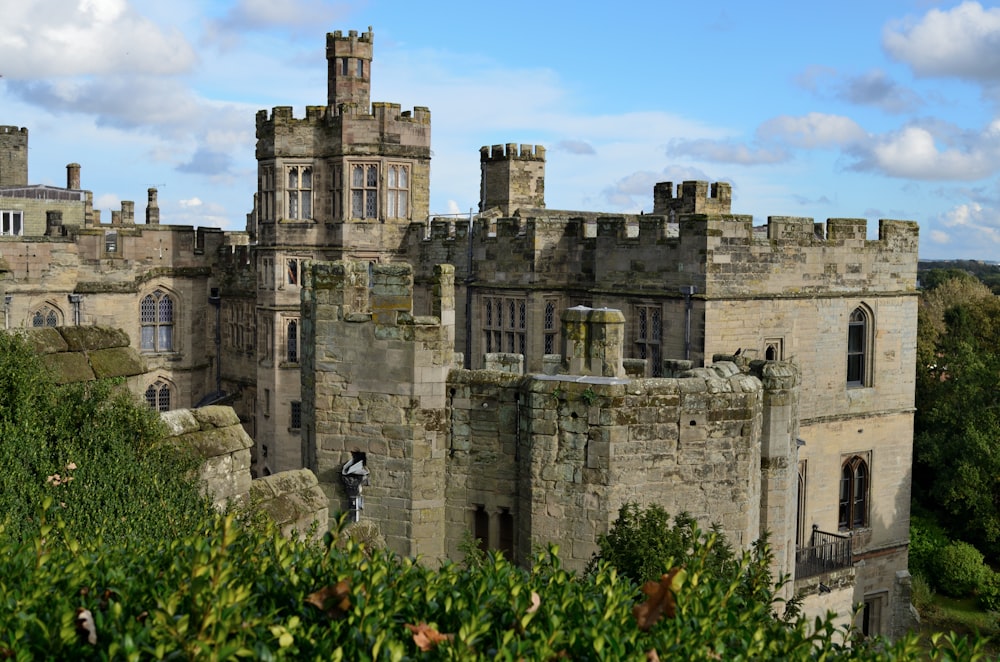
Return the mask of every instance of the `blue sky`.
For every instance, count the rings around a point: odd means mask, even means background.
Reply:
[[[374,29],[373,100],[430,107],[433,121],[431,209],[434,213],[467,212],[478,200],[478,147],[498,143],[538,143],[547,147],[546,203],[549,208],[633,212],[651,209],[654,182],[700,179],[733,183],[733,209],[763,223],[769,215],[868,218],[873,239],[878,218],[914,219],[921,224],[921,257],[1000,259],[1000,7],[988,3],[903,0],[827,3],[718,1],[708,4],[659,0],[611,3],[565,2],[328,2],[321,0],[3,0],[4,29],[0,33],[0,123],[30,128],[30,182],[65,185],[65,164],[81,162],[83,187],[93,191],[106,221],[123,200],[134,200],[141,218],[148,187],[159,187],[162,222],[243,229],[255,187],[254,118],[256,110],[293,105],[297,117],[326,100],[325,32]]]

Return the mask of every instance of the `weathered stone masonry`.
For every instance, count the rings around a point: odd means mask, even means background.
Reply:
[[[373,267],[369,285],[367,264],[341,262],[313,264],[305,287],[303,311],[305,347],[303,392],[306,418],[314,417],[316,428],[307,432],[308,459],[336,510],[350,507],[338,476],[344,463],[363,454],[371,479],[364,491],[364,518],[378,522],[391,549],[436,560],[457,556],[460,541],[482,521],[481,535],[525,561],[534,545],[557,540],[570,567],[582,568],[596,549],[596,536],[607,531],[624,502],[659,503],[672,512],[688,511],[706,525],[717,521],[735,544],[748,545],[768,525],[785,553],[777,563],[786,572],[792,532],[786,521],[767,514],[789,506],[783,501],[761,509],[761,450],[766,449],[772,463],[768,476],[794,464],[794,416],[797,394],[796,371],[789,365],[760,362],[758,370],[768,387],[730,362],[688,372],[684,378],[630,380],[623,376],[619,311],[570,310],[565,313],[567,364],[580,366],[576,374],[522,376],[500,371],[454,369],[453,325],[437,317],[412,314],[412,269],[406,264]],[[443,265],[436,269],[434,312],[452,318],[452,269]],[[769,439],[761,437],[765,420]]]

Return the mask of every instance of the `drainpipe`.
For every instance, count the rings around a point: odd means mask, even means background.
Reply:
[[[219,288],[210,288],[210,294],[208,300],[211,305],[215,307],[216,324],[215,329],[216,369],[216,397],[222,394],[221,383],[221,300]]]
[[[467,238],[467,264],[465,282],[466,295],[465,299],[465,340],[464,369],[472,369],[471,359],[472,341],[472,292],[471,285],[474,280],[473,267],[473,235],[474,227],[473,212],[470,207],[469,216]]]
[[[81,326],[81,310],[82,294],[68,294],[69,301],[73,306],[73,326]]]
[[[692,307],[692,295],[696,293],[696,286],[691,285],[687,285],[680,288],[681,293],[685,295],[685,335],[684,339],[685,355],[685,360],[690,360],[691,344],[691,329]]]
[[[9,321],[10,309],[12,302],[12,295],[8,294],[4,296],[4,325],[5,329],[10,329]]]

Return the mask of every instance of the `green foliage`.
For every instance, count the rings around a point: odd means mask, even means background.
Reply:
[[[994,387],[1000,369],[1000,299],[979,289],[963,290],[964,284],[947,281],[922,298],[916,379],[917,388],[914,445],[914,494],[919,501],[947,524],[949,537],[970,541],[994,559],[1000,558],[1000,478],[1000,400]]]
[[[974,649],[950,658],[954,645],[942,640],[940,656],[925,658],[913,639],[876,647],[850,648],[829,621],[786,623],[772,617],[771,604],[745,597],[741,579],[760,559],[750,552],[735,560],[734,572],[723,577],[713,569],[714,537],[697,535],[685,559],[686,579],[676,593],[676,611],[643,630],[633,614],[637,594],[635,585],[604,562],[583,578],[563,569],[554,547],[536,557],[529,571],[510,564],[499,554],[488,554],[478,569],[447,563],[436,569],[380,551],[372,553],[348,538],[339,546],[331,534],[322,546],[282,538],[274,528],[246,529],[231,518],[216,517],[203,522],[200,533],[156,541],[147,539],[131,549],[108,545],[96,538],[73,538],[61,520],[61,509],[50,507],[37,513],[41,535],[25,546],[0,536],[0,646],[0,657],[19,659],[121,659],[402,660],[422,658],[460,660],[634,660],[656,650],[659,659],[724,660],[852,660],[973,659]],[[409,626],[421,624],[447,638],[424,653]],[[94,644],[76,624],[82,609],[92,617]],[[337,587],[336,605],[316,597]]]
[[[162,432],[157,414],[135,400],[119,383],[106,381],[56,386],[33,351],[17,336],[0,333],[0,474],[0,511],[9,518],[3,536],[27,540],[39,532],[35,509],[47,498],[57,504],[68,529],[74,536],[99,535],[110,544],[129,543],[144,537],[155,539],[189,532],[209,506],[199,494],[193,473],[197,460],[161,442]]]
[[[914,577],[920,576],[924,578],[936,577],[937,570],[936,566],[941,550],[951,542],[944,528],[929,514],[916,506],[911,511],[910,527],[909,570]],[[932,588],[938,589],[936,582]]]
[[[911,593],[912,604],[916,607],[919,612],[922,612],[931,606],[933,602],[935,593],[925,576],[921,574],[912,574]]]
[[[620,508],[618,517],[607,534],[598,539],[599,552],[588,565],[587,572],[592,572],[603,562],[615,567],[618,572],[638,584],[657,579],[671,568],[681,563],[696,544],[704,544],[706,540],[699,530],[696,522],[688,513],[680,513],[671,521],[670,516],[661,506],[653,505],[644,509],[633,503],[627,503]],[[710,547],[711,553],[705,561],[711,569],[720,574],[730,574],[737,564],[732,548],[720,536],[715,535],[716,540]]]
[[[953,541],[940,550],[936,565],[938,590],[954,597],[963,597],[971,595],[980,588],[987,576],[988,569],[984,562],[983,554],[970,544],[962,541]]]
[[[996,572],[987,566],[985,569],[985,577],[979,588],[978,602],[980,607],[985,610],[996,612],[1000,611],[1000,573]]]

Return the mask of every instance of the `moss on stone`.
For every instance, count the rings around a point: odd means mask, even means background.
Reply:
[[[18,331],[25,339],[35,352],[42,355],[68,351],[69,347],[66,341],[56,328],[52,327],[47,327],[43,328],[20,330]]]
[[[213,405],[196,409],[190,411],[202,429],[217,428],[225,428],[239,424],[239,419],[233,408],[226,406]]]
[[[118,347],[107,349],[102,349],[88,352],[91,366],[96,377],[100,379],[104,378],[125,377],[139,375],[145,373],[147,369],[144,361],[135,351],[128,347]]]
[[[95,375],[84,353],[70,352],[62,352],[60,353],[43,355],[41,359],[43,363],[52,373],[56,382],[60,384],[74,383],[95,380]]]
[[[130,343],[129,337],[123,330],[96,326],[67,326],[56,328],[65,340],[70,351],[78,351],[128,347]]]

